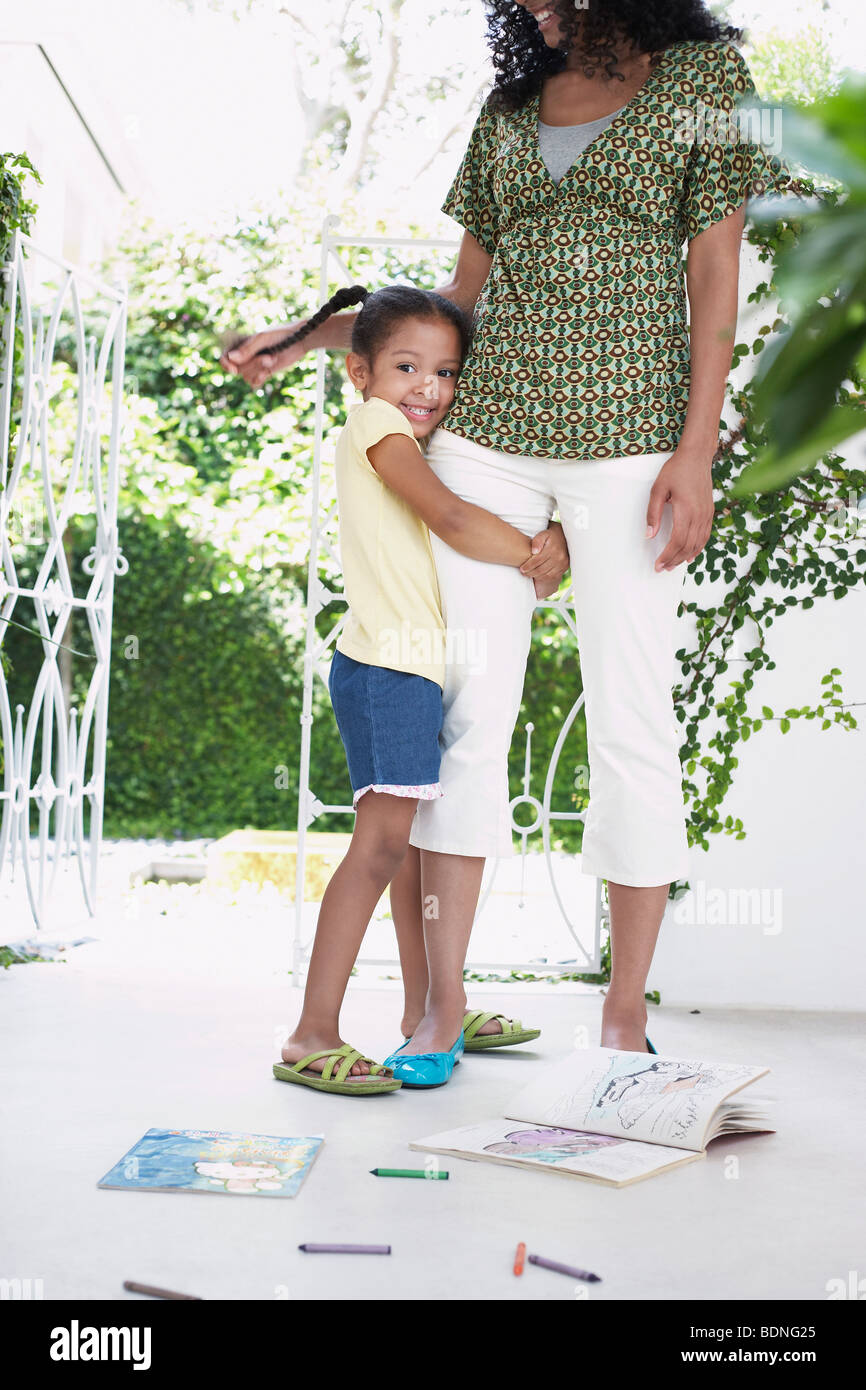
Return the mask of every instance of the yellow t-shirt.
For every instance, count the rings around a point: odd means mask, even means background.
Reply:
[[[366,450],[390,434],[405,434],[417,444],[409,421],[397,407],[375,396],[351,406],[336,445],[335,466],[340,525],[340,551],[349,616],[335,646],[345,655],[362,663],[420,675],[444,685],[445,625],[429,532],[421,518],[384,482],[370,463]]]

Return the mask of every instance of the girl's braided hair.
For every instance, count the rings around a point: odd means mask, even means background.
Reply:
[[[410,317],[445,320],[453,324],[459,334],[461,362],[465,357],[471,341],[472,327],[469,317],[455,303],[434,291],[421,290],[413,285],[389,285],[372,292],[360,285],[340,289],[298,330],[275,344],[259,349],[255,355],[273,355],[302,340],[334,313],[358,303],[362,306],[353,325],[350,351],[364,357],[371,364],[400,321]]]

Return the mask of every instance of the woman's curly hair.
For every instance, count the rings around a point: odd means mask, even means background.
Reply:
[[[601,66],[608,77],[623,80],[624,76],[617,66],[617,47],[629,43],[656,62],[663,51],[676,43],[692,40],[712,41],[741,39],[743,31],[717,20],[700,0],[592,0],[587,8],[577,9],[573,0],[549,0],[548,6],[559,14],[562,37],[557,47],[548,46],[530,10],[513,0],[485,0],[487,15],[487,36],[497,80],[485,103],[493,111],[515,111],[540,91],[544,78],[565,69],[568,50],[580,49],[585,75],[592,76]]]

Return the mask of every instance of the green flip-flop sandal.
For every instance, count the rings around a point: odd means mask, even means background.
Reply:
[[[516,1045],[539,1038],[541,1030],[524,1028],[520,1020],[512,1020],[501,1014],[481,1011],[469,1011],[463,1019],[464,1043],[464,1051],[469,1052]],[[479,1030],[486,1024],[494,1019],[500,1023],[501,1033],[479,1034]]]
[[[314,1052],[294,1063],[277,1063],[273,1065],[273,1073],[276,1079],[306,1086],[316,1090],[345,1095],[376,1095],[399,1090],[403,1083],[394,1077],[392,1069],[375,1062],[347,1043],[338,1048]],[[370,1064],[370,1075],[382,1078],[371,1081],[360,1077],[354,1080],[346,1079],[352,1067],[359,1060]],[[321,1072],[308,1070],[309,1064],[323,1058],[328,1058]]]

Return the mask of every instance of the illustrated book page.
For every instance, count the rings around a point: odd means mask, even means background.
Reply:
[[[766,1068],[599,1048],[574,1051],[561,1061],[547,1066],[509,1103],[505,1112],[508,1118],[700,1152],[711,1139],[722,1133],[765,1132],[773,1128],[767,1121],[769,1103],[755,1096],[743,1098],[737,1093],[768,1072]]]
[[[291,1198],[298,1192],[324,1141],[323,1136],[287,1137],[231,1132],[151,1128],[98,1183],[99,1187],[141,1190],[206,1192]]]
[[[486,1161],[584,1178],[619,1187],[702,1158],[702,1154],[684,1152],[680,1149],[545,1125],[527,1125],[506,1121],[497,1121],[435,1134],[411,1143],[410,1149],[479,1161]]]

